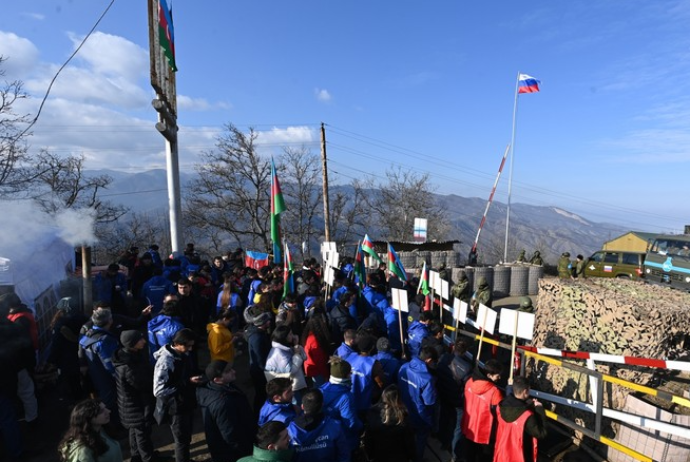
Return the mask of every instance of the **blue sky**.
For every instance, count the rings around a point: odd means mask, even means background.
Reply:
[[[642,231],[680,231],[690,220],[687,174],[690,160],[690,1],[643,2],[639,0],[510,2],[402,1],[186,1],[174,0],[173,4],[178,68],[177,81],[182,169],[191,169],[199,151],[211,149],[225,122],[259,130],[266,154],[283,146],[306,146],[319,153],[319,123],[326,122],[331,181],[345,182],[371,174],[382,181],[388,168],[413,168],[429,175],[438,193],[488,198],[504,148],[510,142],[516,74],[521,71],[542,80],[541,93],[519,96],[512,201],[561,207],[595,221],[611,222]],[[153,128],[156,116],[150,104],[153,95],[148,79],[148,28],[145,1],[117,0],[95,33],[58,79],[30,140],[33,149],[86,155],[87,167],[137,171],[165,166],[163,138]],[[108,4],[106,0],[27,0],[5,4],[0,22],[0,54],[10,58],[4,66],[8,79],[21,79],[32,97],[19,108],[34,115],[53,73],[72,52]],[[498,187],[497,200],[506,201],[508,166]]]

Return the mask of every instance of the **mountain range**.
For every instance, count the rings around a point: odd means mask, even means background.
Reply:
[[[587,257],[602,247],[603,243],[631,230],[615,224],[594,222],[556,206],[538,206],[521,203],[511,203],[509,250],[508,260],[515,260],[520,249],[525,249],[528,258],[535,249],[539,249],[546,262],[555,263],[562,252],[570,252],[573,259],[578,253]],[[130,208],[132,212],[145,213],[168,210],[166,170],[158,169],[137,173],[131,173],[108,170],[91,171],[95,174],[107,174],[114,180],[102,194],[103,198]],[[461,241],[460,251],[467,254],[476,236],[478,227],[486,206],[486,199],[453,195],[435,195],[436,199],[447,214],[452,230],[448,239]],[[490,210],[478,244],[480,259],[488,263],[494,263],[503,258],[507,204],[494,201]],[[185,188],[195,178],[196,172],[180,172],[180,181],[183,197]],[[349,189],[349,186],[331,186],[331,191],[341,188]],[[376,230],[366,230],[372,236],[379,237]]]

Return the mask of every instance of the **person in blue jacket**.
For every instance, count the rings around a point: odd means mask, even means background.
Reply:
[[[112,307],[113,311],[120,313],[124,313],[126,308],[126,297],[128,286],[127,279],[124,274],[119,272],[120,267],[117,263],[113,263],[108,266],[106,271],[100,272],[94,279],[94,289],[95,295],[94,299],[99,301],[108,303]]]
[[[428,368],[434,368],[438,358],[437,350],[430,346],[424,346],[420,351],[419,356],[413,357],[411,361],[402,366],[398,375],[398,387],[400,391],[402,400],[409,412],[411,426],[415,432],[417,449],[417,461],[422,461],[427,438],[434,429],[435,419],[434,409],[437,401],[437,394],[435,381]]]
[[[297,415],[295,408],[292,403],[294,393],[292,389],[292,381],[288,378],[274,378],[268,382],[265,388],[267,398],[261,409],[259,414],[258,425],[261,426],[271,421],[277,421],[282,422],[288,425]]]
[[[151,313],[153,318],[154,317],[159,314],[163,307],[163,303],[166,296],[171,294],[175,294],[176,290],[173,284],[163,274],[162,268],[155,267],[153,274],[153,277],[146,281],[143,285],[141,292],[141,297],[143,301],[148,302],[145,304],[153,306]]]
[[[366,417],[366,413],[371,406],[378,398],[383,387],[384,381],[383,369],[381,365],[374,357],[376,346],[376,338],[366,333],[357,333],[356,344],[360,354],[350,356],[348,361],[352,367],[352,391],[356,409],[362,420]]]
[[[390,342],[390,346],[393,351],[401,353],[403,349],[402,345],[400,324],[401,318],[403,326],[406,326],[405,320],[399,311],[390,305],[387,299],[385,299],[377,305],[384,315],[384,319],[386,326],[385,333]]]
[[[335,355],[347,361],[352,355],[357,355],[357,352],[355,348],[356,329],[346,329],[343,333],[343,341],[339,347],[335,350]]]
[[[165,300],[160,314],[149,321],[147,326],[148,334],[148,339],[151,363],[155,363],[154,354],[161,348],[167,344],[172,342],[174,335],[184,327],[180,317],[177,298],[175,295],[169,295]]]
[[[425,311],[421,313],[418,321],[414,321],[410,326],[408,330],[408,346],[411,358],[417,357],[421,349],[423,339],[430,335],[428,326],[433,319],[433,315],[431,311]]]
[[[377,341],[376,346],[377,352],[374,358],[382,365],[384,377],[384,387],[397,383],[397,377],[402,362],[391,353],[391,343],[387,337],[380,337]]]
[[[151,256],[153,261],[153,265],[157,268],[163,269],[163,264],[159,251],[159,246],[155,244],[151,244],[146,252],[148,252]]]
[[[312,389],[304,393],[302,400],[302,408],[304,413],[289,424],[288,431],[290,438],[290,446],[295,449],[296,454],[294,462],[351,462],[350,447],[348,443],[340,421],[326,415],[322,412],[323,402],[323,393],[317,389]]]
[[[383,311],[379,306],[380,303],[386,299],[385,292],[385,284],[380,281],[376,274],[373,273],[368,275],[367,280],[367,286],[363,289],[362,293],[364,305],[365,317],[375,315],[376,321],[377,321],[376,326],[380,333],[386,333],[386,328]]]
[[[93,326],[79,339],[80,351],[80,356],[85,359],[88,369],[89,376],[93,384],[99,398],[111,412],[111,421],[119,424],[117,400],[116,375],[115,367],[112,362],[113,355],[119,347],[118,337],[109,330],[113,323],[112,314],[109,309],[98,309],[93,312],[92,318]]]
[[[325,414],[339,420],[343,426],[351,451],[356,450],[359,446],[359,438],[363,425],[362,421],[358,418],[354,403],[354,397],[351,391],[351,367],[349,363],[341,358],[335,356],[330,358],[330,374],[329,381],[320,387],[323,394],[324,403],[323,406]]]

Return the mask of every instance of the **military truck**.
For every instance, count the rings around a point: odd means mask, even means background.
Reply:
[[[690,235],[685,234],[681,235],[657,235],[650,244],[645,259],[644,266],[645,280],[650,283],[666,285],[675,288],[685,290],[690,290]]]

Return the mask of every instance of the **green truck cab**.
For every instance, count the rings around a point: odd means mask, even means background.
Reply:
[[[644,277],[643,267],[645,260],[645,253],[624,251],[601,250],[596,252],[590,256],[586,264],[585,273],[585,277],[603,277],[618,278],[636,280]]]

